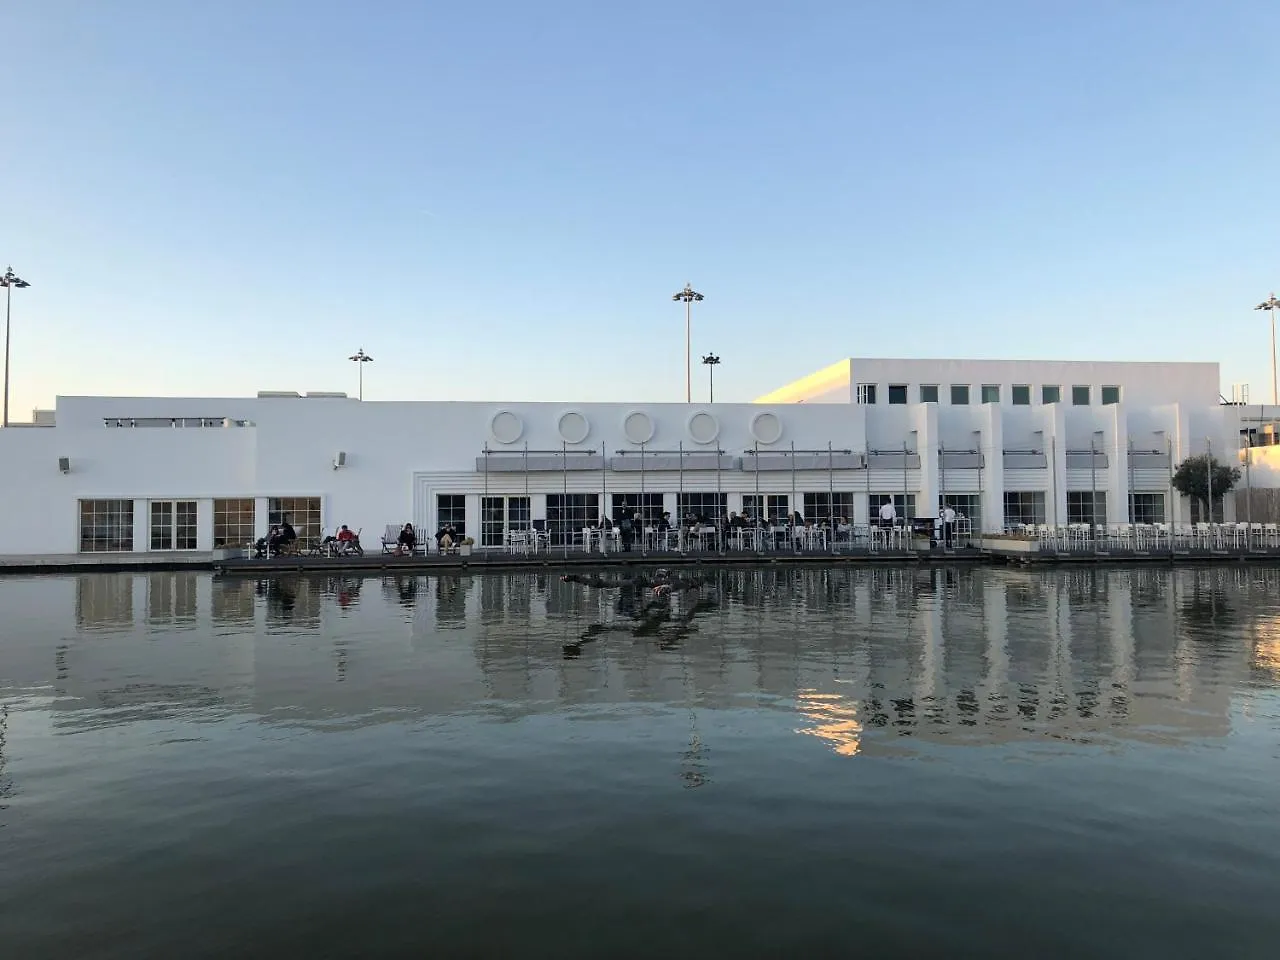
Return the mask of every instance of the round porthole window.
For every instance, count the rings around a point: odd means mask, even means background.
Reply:
[[[519,416],[510,411],[504,410],[496,412],[491,419],[490,428],[492,436],[499,444],[510,444],[519,440],[523,433],[523,423]]]
[[[561,415],[558,422],[558,430],[560,437],[567,443],[576,444],[585,440],[589,432],[589,423],[584,415],[576,411],[570,411]]]
[[[648,443],[652,438],[655,432],[653,422],[650,416],[642,411],[633,411],[626,416],[623,423],[624,434],[630,443],[638,445]]]
[[[692,415],[688,421],[688,431],[690,436],[697,444],[708,444],[714,442],[718,436],[719,430],[719,423],[713,415],[705,411],[700,411]]]
[[[777,442],[782,436],[782,425],[780,419],[775,413],[766,411],[756,414],[752,419],[750,428],[753,438],[763,444],[771,444]]]

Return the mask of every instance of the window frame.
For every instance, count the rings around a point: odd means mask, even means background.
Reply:
[[[1122,393],[1120,385],[1102,385],[1100,388],[1100,397],[1101,405],[1118,405],[1121,401]],[[1112,399],[1108,399],[1108,391],[1114,391]]]
[[[843,517],[853,523],[856,495],[854,491],[812,491],[801,493],[802,515],[806,520],[821,521],[837,521]]]
[[[252,498],[214,498],[213,503],[213,548],[245,546],[251,545],[255,541],[256,523],[256,500]]]
[[[481,525],[480,547],[501,547],[506,545],[509,533],[529,530],[532,526],[531,496],[523,494],[504,495],[500,494],[481,495],[480,521]]]
[[[1049,405],[1062,403],[1061,385],[1055,385],[1041,384],[1041,405]],[[1049,391],[1053,391],[1053,400],[1049,399]]]
[[[155,552],[189,552],[197,549],[198,527],[198,508],[196,500],[151,500],[148,507],[148,549]]]
[[[940,384],[920,384],[918,388],[919,403],[940,403]],[[932,391],[932,396],[926,396],[926,391]]]
[[[319,538],[323,529],[322,502],[320,497],[291,496],[268,498],[268,527],[277,525],[287,518],[293,527],[299,539]]]
[[[1148,524],[1164,523],[1167,515],[1166,508],[1166,494],[1162,491],[1132,491],[1129,496],[1130,505],[1129,514],[1129,523]],[[1158,502],[1158,510],[1151,508]]]
[[[134,503],[132,499],[91,498],[78,500],[79,518],[79,553],[102,553],[133,552],[136,534]]]
[[[949,393],[950,405],[955,406],[967,406],[971,405],[971,384],[949,384]],[[964,400],[957,401],[958,391],[963,391]]]
[[[1107,495],[1105,490],[1070,490],[1066,492],[1067,504],[1067,524],[1088,524],[1092,526],[1107,526]],[[1101,519],[1094,519],[1094,502]]]
[[[1031,384],[1013,384],[1011,387],[1011,394],[1010,399],[1011,405],[1018,406],[1031,406]],[[1019,399],[1019,391],[1025,391],[1025,399],[1021,401]]]
[[[755,492],[744,494],[742,498],[742,515],[753,520],[762,516],[769,526],[785,524],[789,520],[792,510],[789,493]],[[757,498],[761,503],[756,503]]]
[[[877,402],[877,383],[858,383],[856,393],[856,402],[860,405],[875,405]]]
[[[1002,506],[1004,528],[1009,529],[1016,525],[1025,524],[1043,524],[1047,522],[1046,500],[1045,491],[1039,490],[1028,491],[1020,490],[1006,490],[1003,494]]]
[[[549,544],[555,546],[574,546],[583,528],[598,525],[600,513],[600,495],[596,493],[557,493],[546,495],[546,527]]]
[[[466,536],[466,495],[455,493],[437,493],[435,505],[435,529],[430,533],[433,538],[447,525],[453,526],[459,540]],[[423,538],[422,531],[418,531],[419,539]]]
[[[1087,385],[1073,384],[1071,388],[1071,402],[1072,406],[1092,406],[1092,390],[1091,385]],[[1079,399],[1081,395],[1085,398],[1083,402]]]
[[[980,404],[995,403],[1001,403],[1001,385],[997,384],[982,384],[980,387]],[[988,397],[988,391],[994,391],[994,397]]]
[[[898,384],[890,383],[887,388],[887,405],[907,405],[909,402],[909,384]],[[899,392],[900,399],[895,399],[895,391]]]

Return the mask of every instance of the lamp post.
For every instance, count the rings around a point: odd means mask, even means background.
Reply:
[[[709,402],[714,404],[714,367],[722,362],[719,357],[713,354],[709,354],[702,357],[702,363],[708,367],[709,379]]]
[[[693,290],[690,284],[687,282],[683,290],[673,295],[673,301],[683,301],[686,306],[686,402],[691,404],[691,302],[699,302],[705,299],[703,295]]]
[[[1090,532],[1095,554],[1097,551],[1097,474],[1096,470],[1097,438],[1104,435],[1103,431],[1095,430],[1091,435],[1090,445],[1091,481]]]
[[[1276,314],[1280,309],[1280,300],[1272,293],[1269,298],[1256,306],[1254,310],[1266,310],[1270,313],[1271,341],[1272,379],[1273,393],[1272,401],[1273,405],[1280,404],[1280,395],[1277,390],[1276,333]]]
[[[0,285],[6,289],[5,347],[4,364],[4,380],[3,417],[0,423],[5,427],[9,426],[10,359],[10,331],[11,295],[14,288],[25,288],[31,286],[28,282],[16,276],[10,266],[0,278]]]
[[[358,399],[362,401],[363,397],[363,366],[365,363],[372,362],[373,358],[365,353],[361,347],[356,353],[348,358],[348,359],[358,364]]]

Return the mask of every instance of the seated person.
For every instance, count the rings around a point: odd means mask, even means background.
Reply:
[[[260,538],[256,541],[254,559],[261,559],[267,557],[269,552],[274,553],[275,541],[277,534],[277,528],[272,527],[268,535]]]
[[[337,545],[337,549],[343,554],[353,553],[362,557],[364,552],[360,544],[358,535],[354,532],[350,530],[348,526],[344,524],[341,527],[336,537]]]
[[[439,530],[436,536],[438,547],[441,552],[448,552],[453,546],[456,541],[457,535],[455,527],[451,525],[446,525]]]
[[[281,524],[279,528],[278,541],[278,552],[289,552],[296,543],[298,539],[297,533],[291,523],[286,519]]]
[[[416,548],[417,542],[416,532],[411,523],[406,523],[398,535],[397,540],[396,555],[412,555]]]
[[[270,529],[267,538],[269,556],[276,556],[280,551],[282,543],[282,535],[280,525],[273,525]]]

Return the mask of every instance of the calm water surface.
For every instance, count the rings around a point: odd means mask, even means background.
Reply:
[[[1280,575],[1269,569],[1014,572],[1009,570],[713,570],[715,603],[680,625],[691,599],[676,599],[671,620],[637,623],[630,597],[534,575],[339,579],[222,580],[191,573],[0,579],[0,956],[16,958],[265,957],[663,957],[930,956],[1274,958],[1280,954]]]

